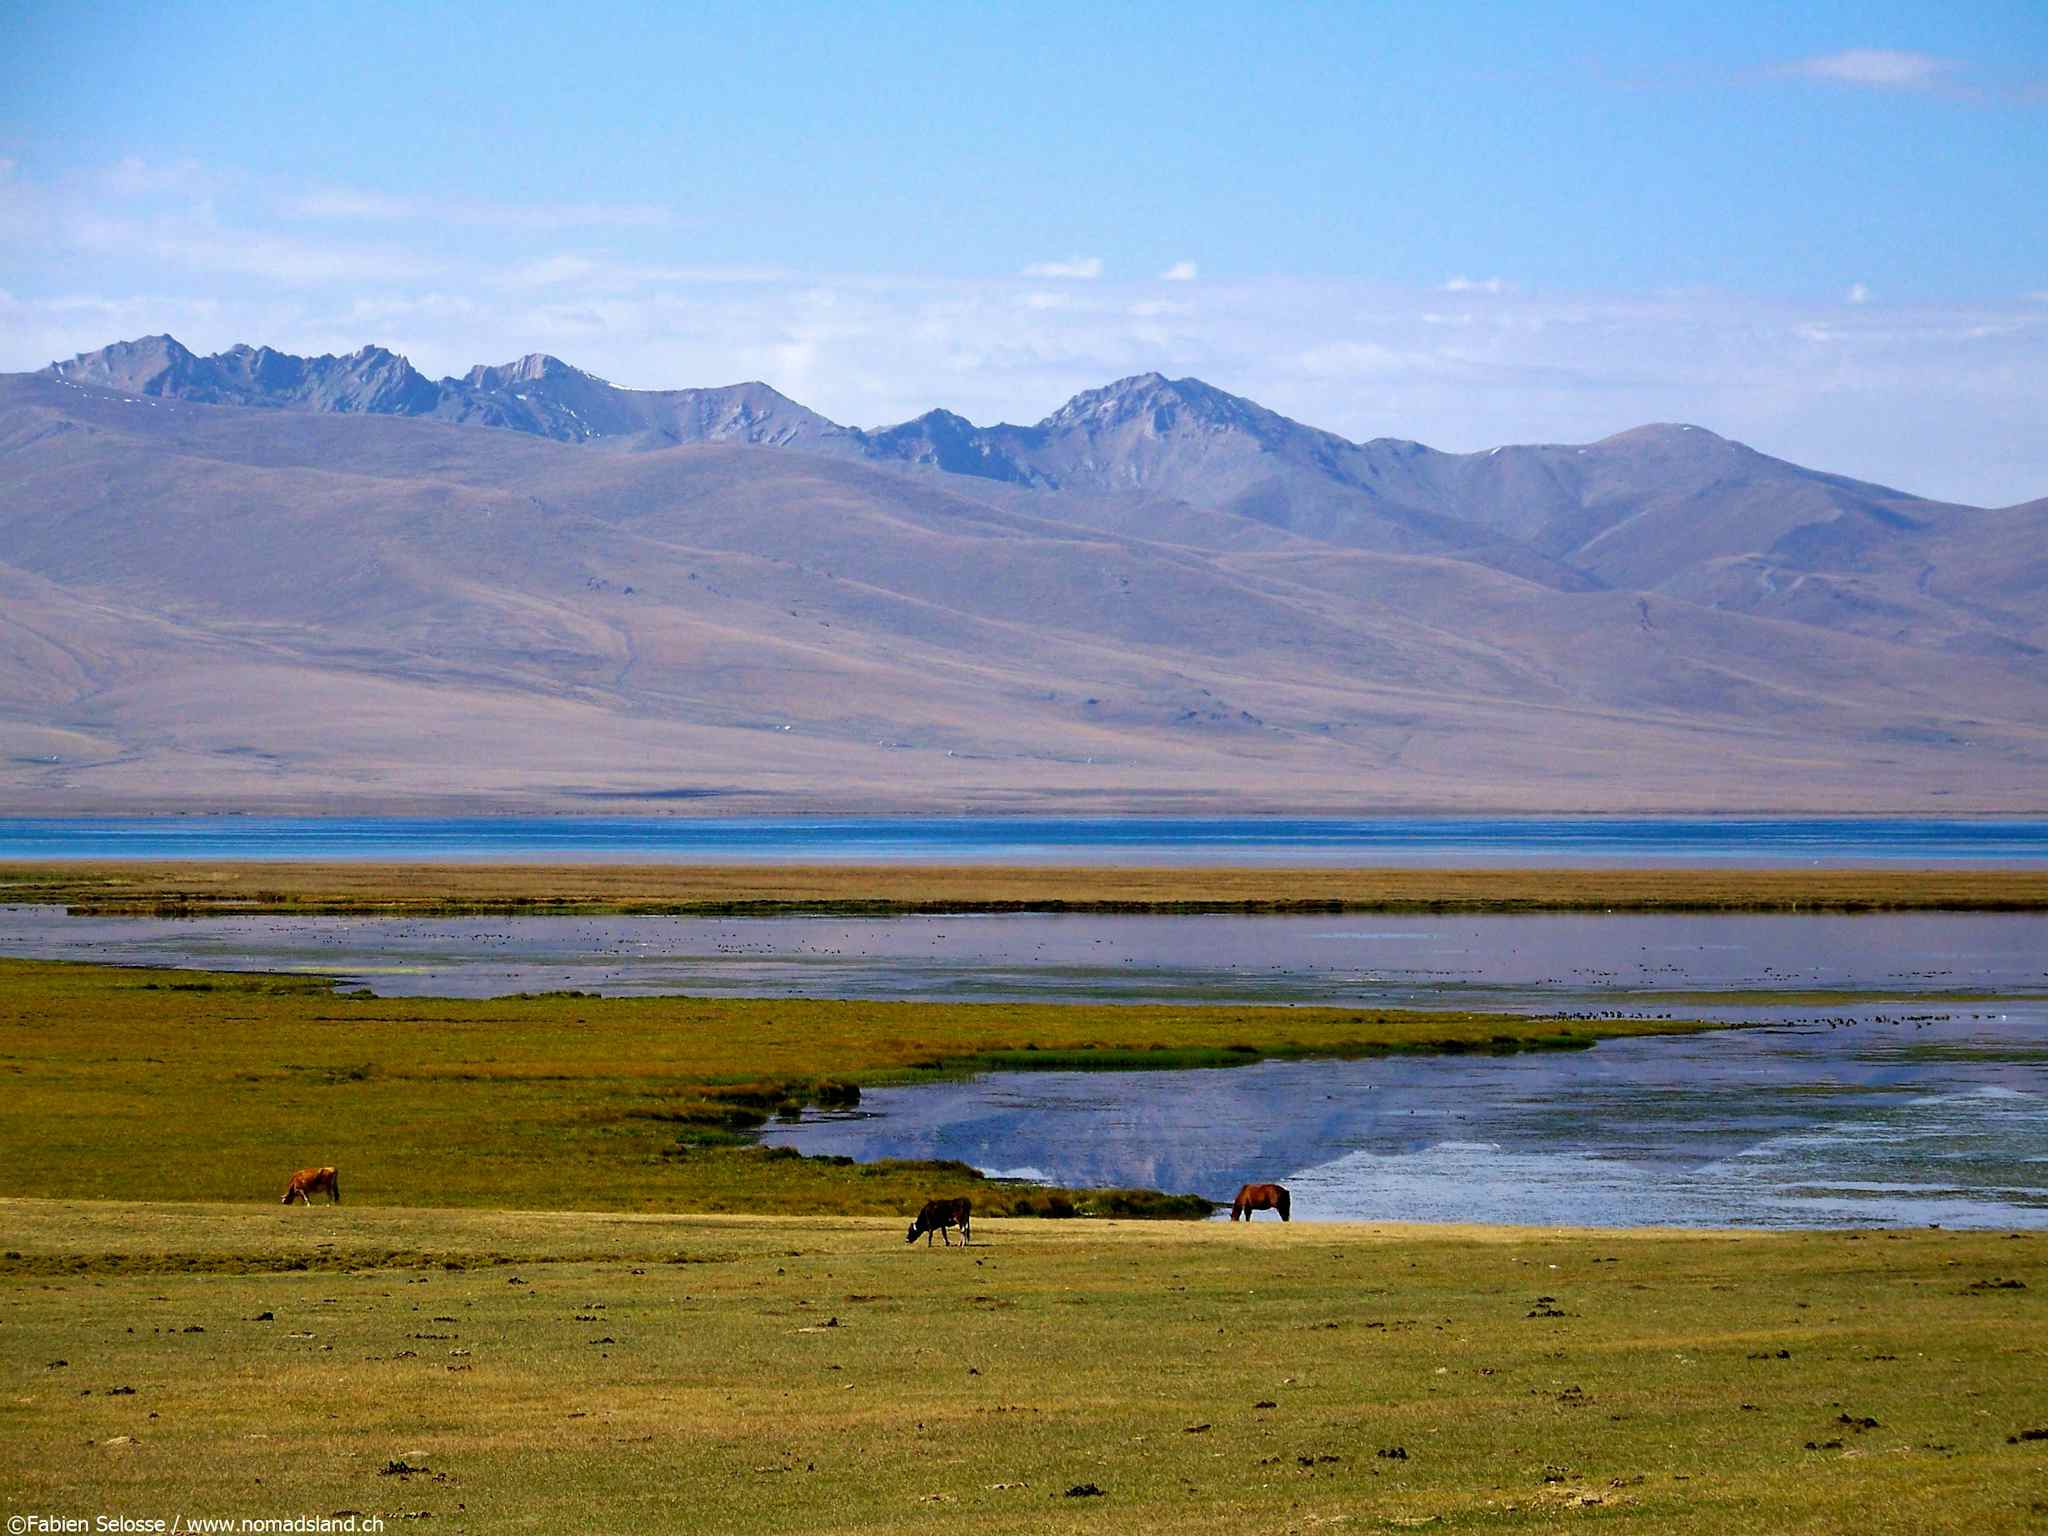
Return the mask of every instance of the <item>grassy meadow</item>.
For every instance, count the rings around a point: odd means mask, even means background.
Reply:
[[[0,1481],[9,1513],[264,1518],[349,1511],[451,1531],[1244,1531],[1648,1529],[1697,1533],[2030,1530],[2048,1521],[2048,1239],[1945,1232],[1743,1235],[1208,1223],[980,1221],[974,1248],[907,1248],[897,1221],[6,1200],[0,1276]]]
[[[1140,1192],[1058,1192],[989,1183],[959,1165],[859,1164],[761,1150],[751,1132],[770,1117],[876,1085],[999,1067],[1229,1066],[1271,1056],[1580,1048],[1602,1036],[1693,1031],[1700,1023],[1338,1008],[968,1004],[540,996],[485,1000],[377,999],[310,978],[0,960],[0,1496],[9,1517],[421,1520],[426,1530],[812,1532],[1565,1530],[1597,1523],[1682,1532],[2048,1530],[2048,1237],[1967,1233],[1725,1234],[1114,1220],[1120,1211],[1187,1215]],[[907,1214],[932,1193],[976,1198],[973,1248],[905,1246]],[[338,1164],[346,1205],[278,1205],[291,1168]],[[1057,1222],[999,1215],[1017,1207],[1094,1214]]]
[[[218,862],[192,861],[79,861],[0,864],[0,902],[62,904],[81,914],[455,915],[469,913],[735,915],[1014,912],[1127,913],[1380,911],[1429,913],[2027,911],[2048,910],[2048,871],[1959,869],[1625,869],[1071,868],[975,866],[821,866],[557,865],[337,862]]]

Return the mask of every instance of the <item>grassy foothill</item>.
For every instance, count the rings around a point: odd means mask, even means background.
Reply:
[[[561,865],[222,861],[42,861],[0,865],[0,902],[58,904],[89,915],[248,913],[319,915],[453,915],[469,913],[734,915],[1044,912],[1085,913],[1261,913],[1371,911],[1394,913],[2048,911],[2048,871],[2009,869],[1597,869],[1097,868],[1093,867]]]
[[[1574,1020],[1479,1013],[1283,1007],[953,1004],[785,999],[607,998],[570,993],[460,1001],[343,994],[321,979],[0,959],[0,1196],[238,1201],[277,1198],[293,1168],[331,1164],[341,1169],[345,1197],[368,1204],[536,1209],[893,1213],[981,1180],[961,1165],[857,1164],[753,1146],[755,1128],[808,1103],[848,1103],[862,1086],[992,1069],[1222,1067],[1278,1056],[1577,1048],[1604,1036],[1682,1032],[1709,1026],[1670,1020]],[[1103,1214],[1201,1214],[1116,1191],[1082,1197],[1026,1187],[982,1188],[982,1207],[1055,1209],[1057,1199]],[[1229,1199],[1228,1190],[1166,1192]]]
[[[1937,1231],[1746,1235],[1343,1226],[981,1221],[974,1248],[906,1248],[898,1221],[1,1200],[0,1498],[10,1515],[281,1518],[349,1511],[441,1531],[939,1532],[1550,1531],[1607,1526],[1673,1532],[2010,1531],[2048,1522],[2048,1238]]]

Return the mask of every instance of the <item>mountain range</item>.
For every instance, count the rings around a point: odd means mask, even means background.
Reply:
[[[943,410],[873,431],[839,425],[760,384],[665,391],[624,390],[543,354],[433,382],[388,350],[309,358],[243,346],[205,358],[160,335],[0,379],[0,794],[17,809],[714,807],[723,810],[2039,810],[2048,794],[2048,503],[1968,508],[1789,464],[1688,424],[1642,426],[1593,443],[1446,453],[1394,438],[1351,443],[1196,380],[1145,374],[1082,393],[1034,425],[980,427]]]

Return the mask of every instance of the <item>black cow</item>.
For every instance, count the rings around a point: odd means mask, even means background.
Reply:
[[[906,1241],[913,1244],[919,1235],[925,1235],[928,1248],[932,1232],[937,1232],[948,1247],[952,1246],[945,1228],[957,1226],[963,1235],[963,1247],[970,1242],[969,1224],[971,1213],[971,1202],[966,1196],[950,1199],[933,1199],[926,1202],[909,1228]]]

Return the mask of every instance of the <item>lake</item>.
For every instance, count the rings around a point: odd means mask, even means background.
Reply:
[[[574,861],[729,863],[924,863],[1172,865],[1343,864],[1387,866],[1482,865],[2048,865],[2048,820],[1553,817],[1549,818],[1409,817],[1334,819],[1238,818],[706,818],[678,815],[616,818],[536,817],[435,819],[178,816],[143,818],[0,818],[0,860],[75,859]]]
[[[1278,1003],[1517,1009],[1648,1007],[1663,993],[1708,994],[1684,1007],[1697,1014],[1716,993],[1871,990],[1904,996],[1984,989],[2048,991],[2048,913],[1813,915],[1698,914],[1298,915],[977,915],[840,918],[521,917],[395,918],[248,916],[182,919],[67,917],[56,907],[0,907],[0,954],[114,963],[329,974],[386,995],[483,997],[533,991],[974,1001]],[[1710,1010],[1731,1019],[1767,1016],[1768,1008],[1732,1004]]]
[[[1143,1185],[1227,1200],[1243,1181],[1277,1181],[1291,1189],[1294,1219],[1623,1226],[1865,1227],[1934,1224],[1956,1227],[2048,1228],[2048,1008],[2035,1005],[1917,1011],[1909,1020],[1858,1009],[1831,1022],[1762,1027],[1712,1035],[1609,1041],[1585,1052],[1262,1063],[1244,1068],[1154,1073],[996,1073],[966,1082],[870,1091],[855,1114],[814,1115],[763,1138],[811,1154],[959,1159],[989,1172],[1074,1186]]]

